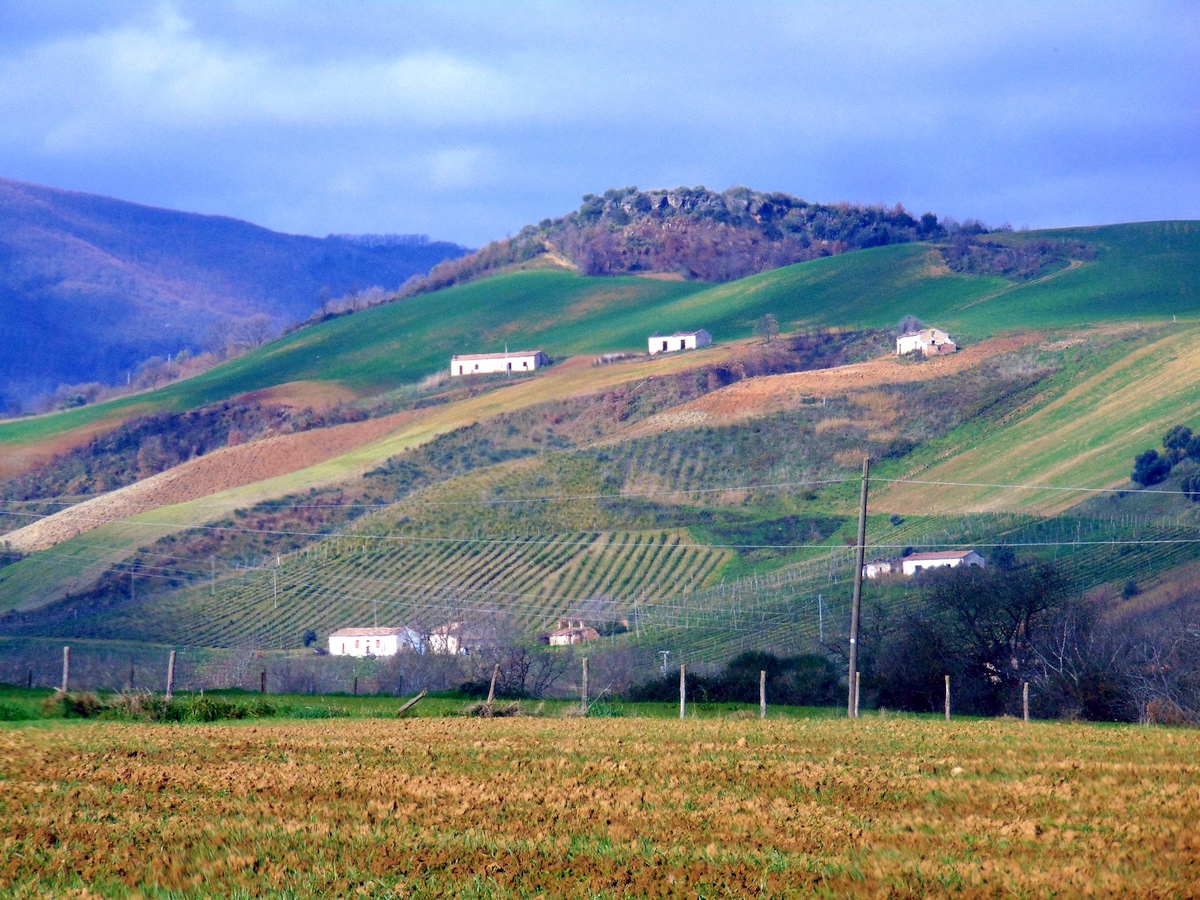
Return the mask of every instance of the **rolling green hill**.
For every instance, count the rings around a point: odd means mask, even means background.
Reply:
[[[229,647],[255,641],[294,647],[304,630],[357,622],[380,603],[414,616],[431,589],[467,597],[476,608],[507,609],[530,629],[595,595],[646,596],[665,609],[694,594],[712,654],[730,646],[722,615],[751,594],[785,641],[794,605],[845,585],[846,516],[854,511],[856,462],[865,447],[879,460],[875,503],[871,540],[883,554],[903,543],[1039,541],[1038,521],[1055,521],[1056,548],[1071,529],[1062,519],[1083,496],[1031,493],[1004,485],[1124,486],[1133,451],[1153,444],[1164,427],[1200,416],[1194,361],[1200,345],[1200,224],[1185,221],[991,236],[998,243],[1066,239],[1093,249],[1095,255],[1026,281],[950,272],[934,245],[909,243],[827,257],[717,286],[633,277],[587,278],[556,267],[516,271],[321,323],[183,383],[109,404],[0,425],[0,454],[26,453],[150,410],[182,410],[297,381],[335,384],[359,399],[382,397],[444,368],[454,352],[539,346],[558,359],[615,350],[640,352],[649,333],[705,326],[722,346],[694,354],[592,367],[585,358],[493,391],[421,409],[390,433],[315,466],[104,526],[0,571],[0,608],[32,609],[66,597],[53,622],[30,625],[33,633],[174,640]],[[756,321],[770,312],[786,333],[821,328],[893,327],[906,314],[947,329],[971,348],[998,334],[997,351],[924,363],[874,362],[850,375],[803,372],[738,380]],[[300,550],[276,577],[225,566],[215,584],[196,583],[221,545],[204,529],[236,531],[246,508],[268,501],[321,505],[335,485],[339,502],[390,506],[387,535],[424,535],[425,545],[316,556],[317,549],[378,532],[318,522],[253,546],[255,553]],[[1184,503],[1170,524],[1147,524],[1164,543],[1152,552],[1091,547],[1077,567],[1086,590],[1193,561],[1194,509]],[[503,455],[469,473],[448,464],[465,451],[452,435],[481,422],[491,448],[537,433],[516,449],[537,459],[526,465]],[[402,471],[422,446],[430,448],[423,479],[392,495],[364,473]],[[601,496],[586,513],[547,505],[516,515],[504,502],[572,492]],[[646,490],[702,492],[633,509],[619,494]],[[791,491],[741,491],[739,484],[846,481]],[[136,552],[144,587],[135,602],[124,565]],[[561,458],[584,474],[579,487],[553,474]],[[1107,527],[1099,541],[1142,533],[1124,523]],[[154,542],[164,535],[179,535],[184,549]],[[982,514],[1023,514],[1015,525]],[[940,482],[942,486],[898,484],[890,478]],[[964,509],[981,515],[953,524]],[[636,406],[651,391],[658,405]],[[791,545],[779,553],[755,544]],[[452,503],[437,491],[459,491]]]
[[[27,447],[100,421],[116,421],[154,410],[181,410],[294,381],[336,382],[363,396],[378,395],[444,369],[452,353],[539,346],[554,357],[610,351],[640,351],[651,332],[706,327],[719,341],[750,337],[757,318],[771,312],[785,331],[816,327],[891,327],[909,313],[971,340],[1022,328],[1074,326],[1109,322],[1193,320],[1200,308],[1200,222],[1167,222],[997,235],[996,240],[1014,242],[1047,239],[1082,241],[1096,248],[1096,258],[1031,282],[1012,282],[996,276],[958,275],[948,270],[931,244],[915,243],[868,249],[790,266],[719,286],[628,277],[589,278],[556,268],[514,272],[361,312],[302,330],[204,374],[157,391],[63,413],[0,424],[0,448]]]

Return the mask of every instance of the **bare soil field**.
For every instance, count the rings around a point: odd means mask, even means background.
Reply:
[[[795,408],[801,404],[826,397],[860,391],[886,384],[923,381],[956,374],[1001,354],[1015,351],[1038,342],[1039,336],[1030,332],[988,340],[951,355],[935,357],[914,363],[889,357],[846,366],[745,379],[638,423],[619,435],[620,440],[702,425],[719,426]]]
[[[223,449],[189,461],[152,477],[77,504],[6,535],[5,540],[14,548],[26,553],[47,549],[105,523],[124,519],[142,512],[193,500],[232,488],[254,483],[315,465],[400,428],[415,416],[411,411],[386,417],[274,437]]]
[[[1161,728],[871,717],[852,723],[844,720],[461,719],[371,720],[183,726],[71,723],[0,730],[0,893],[10,897],[533,897],[649,897],[1200,896],[1200,731]]]

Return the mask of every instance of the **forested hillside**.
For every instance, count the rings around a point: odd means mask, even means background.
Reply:
[[[945,236],[947,229],[932,212],[915,219],[902,208],[810,203],[782,192],[767,193],[739,187],[717,193],[702,187],[644,191],[630,187],[586,195],[579,209],[564,216],[525,227],[517,236],[492,243],[469,257],[439,265],[416,290],[434,290],[549,253],[561,257],[587,275],[655,273],[711,282],[725,282],[774,268],[853,250]],[[977,222],[964,227],[969,234],[984,230]]]
[[[148,358],[213,347],[223,350],[234,328],[242,327],[252,345],[310,314],[324,299],[377,286],[392,291],[440,261],[466,253],[466,248],[417,236],[333,236],[322,238],[281,234],[235,219],[151,208],[108,198],[65,191],[0,179],[0,362],[0,412],[17,410],[34,396],[65,383],[125,381],[127,373]]]

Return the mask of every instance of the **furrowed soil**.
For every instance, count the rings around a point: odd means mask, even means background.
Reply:
[[[236,487],[254,483],[310,467],[384,435],[401,427],[415,416],[410,411],[385,417],[273,437],[250,443],[221,449],[135,483],[74,505],[7,534],[4,539],[13,548],[27,553],[47,549],[108,522],[118,521],[143,512],[193,500]]]
[[[226,896],[511,897],[1049,896],[1054,895],[1200,896],[1200,763],[1200,731],[989,721],[954,722],[873,716],[859,720],[741,720],[559,719],[355,721],[188,726],[71,724],[0,730],[0,892],[7,896],[202,897]]]

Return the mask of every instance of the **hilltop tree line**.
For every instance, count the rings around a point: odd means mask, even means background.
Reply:
[[[560,255],[588,275],[667,273],[710,282],[725,282],[773,268],[857,249],[943,237],[957,226],[928,212],[916,219],[900,206],[890,207],[811,203],[784,193],[765,193],[738,186],[719,193],[702,187],[644,191],[629,187],[585,195],[578,211],[523,228],[515,237],[491,243],[474,254],[437,265],[428,276],[408,286],[408,292],[425,292],[474,279],[504,266],[528,261],[549,252]],[[976,231],[987,230],[975,223]]]

